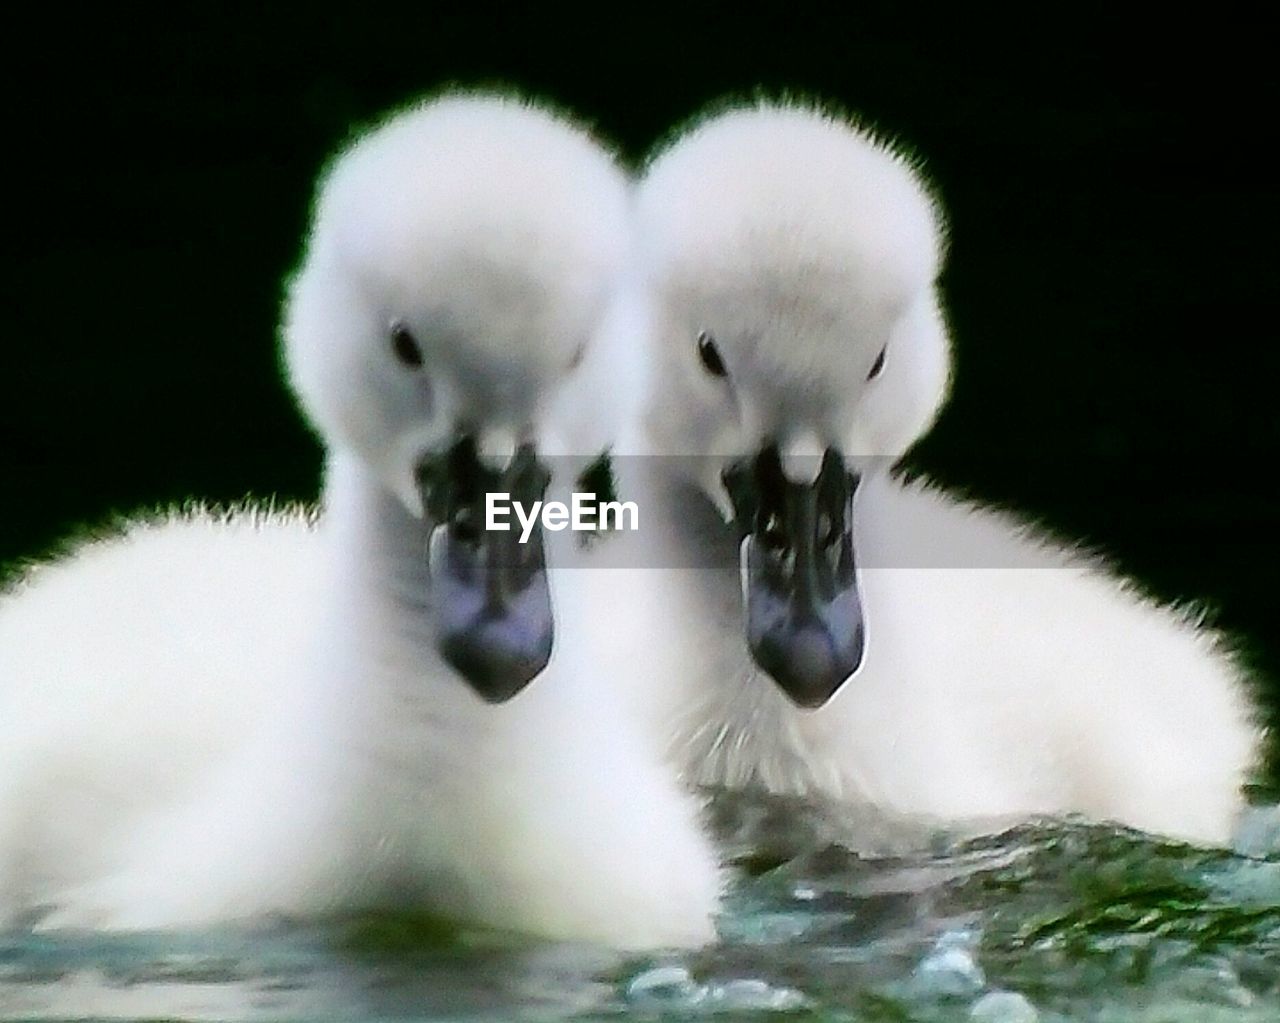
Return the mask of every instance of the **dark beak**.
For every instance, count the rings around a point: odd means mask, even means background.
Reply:
[[[487,703],[501,703],[514,697],[545,668],[551,656],[554,628],[541,525],[535,525],[526,543],[519,543],[520,530],[485,530],[486,496],[489,492],[509,493],[511,500],[529,508],[543,499],[550,478],[530,445],[521,446],[507,468],[497,472],[480,463],[472,437],[460,439],[444,456],[426,461],[419,467],[418,482],[432,530],[429,559],[437,649]]]
[[[857,587],[852,524],[852,501],[859,479],[846,469],[839,454],[831,448],[823,456],[820,470],[813,484],[795,484],[784,475],[777,446],[769,445],[753,458],[733,464],[723,474],[742,539],[741,554],[748,641],[754,659],[799,707],[820,708],[862,664],[865,639],[864,615]]]

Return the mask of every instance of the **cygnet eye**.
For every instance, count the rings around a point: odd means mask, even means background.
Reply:
[[[699,356],[705,369],[714,376],[721,377],[727,376],[727,370],[713,338],[707,331],[701,331],[697,337],[697,344]]]
[[[423,355],[420,347],[413,335],[403,323],[397,321],[392,324],[390,336],[394,355],[403,366],[413,369],[421,367],[423,363]]]
[[[879,353],[869,371],[867,377],[868,382],[879,376],[883,369],[885,364],[887,345]]]

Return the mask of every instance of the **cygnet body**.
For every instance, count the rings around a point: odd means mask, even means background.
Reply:
[[[574,406],[574,388],[598,389],[602,370],[588,350],[628,243],[628,182],[605,151],[564,118],[512,97],[449,95],[404,111],[352,143],[321,180],[311,235],[287,299],[283,344],[290,382],[327,449],[322,509],[177,513],[130,525],[25,573],[0,606],[0,921],[50,927],[193,927],[272,914],[311,915],[387,906],[420,908],[506,929],[633,947],[700,944],[712,938],[721,875],[690,798],[575,646],[591,619],[539,533],[526,551],[474,528],[478,487],[487,481],[545,494],[543,451],[573,451],[556,410]]]
[[[640,183],[636,279],[621,295],[619,348],[633,352],[637,397],[631,439],[618,447],[619,490],[639,503],[647,523],[615,557],[627,568],[630,647],[647,651],[643,665],[624,652],[616,669],[688,781],[826,795],[950,821],[1075,812],[1204,842],[1225,842],[1242,803],[1241,786],[1258,755],[1260,738],[1240,670],[1218,637],[1191,612],[1158,605],[1100,561],[1005,514],[893,476],[889,469],[932,423],[950,385],[950,344],[936,286],[943,253],[941,214],[911,164],[840,117],[805,106],[766,104],[727,111],[696,124],[657,154]]]

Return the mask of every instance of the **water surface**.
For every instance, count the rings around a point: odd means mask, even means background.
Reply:
[[[716,947],[694,953],[627,955],[589,946],[543,942],[447,925],[416,915],[378,914],[308,925],[279,922],[250,930],[116,936],[15,933],[0,936],[0,1018],[106,1018],[486,1021],[639,1020],[981,1021],[985,1023],[1264,1020],[1280,1020],[1280,808],[1256,809],[1234,852],[1200,849],[1117,828],[1074,821],[1039,821],[974,838],[864,811],[839,810],[764,796],[717,793],[713,821],[737,875]]]

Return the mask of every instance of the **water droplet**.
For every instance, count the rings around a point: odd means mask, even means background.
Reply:
[[[674,965],[665,965],[647,970],[633,978],[627,986],[626,998],[633,1003],[647,1008],[676,1008],[697,1006],[706,998],[707,989],[695,981],[685,967]]]
[[[1035,1006],[1020,993],[1008,991],[993,991],[978,999],[970,1008],[969,1019],[975,1023],[1038,1023],[1039,1014]]]
[[[712,985],[708,990],[707,1002],[717,1011],[749,1012],[769,1011],[778,1012],[795,1011],[808,1005],[808,999],[798,990],[785,987],[774,987],[761,979],[735,979],[720,985]]]
[[[915,968],[914,977],[923,994],[938,996],[967,996],[975,994],[985,986],[985,976],[970,951],[977,945],[977,936],[972,930],[946,931],[936,939],[934,948]]]

